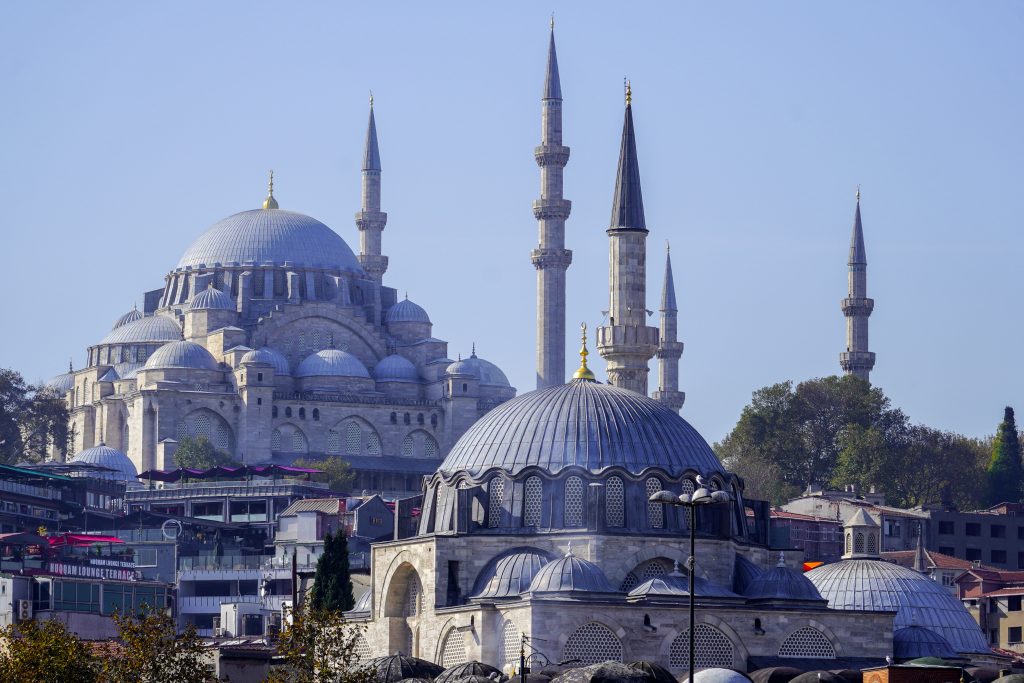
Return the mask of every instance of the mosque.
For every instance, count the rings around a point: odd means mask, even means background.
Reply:
[[[879,559],[880,531],[868,517],[848,520],[844,561],[803,574],[800,553],[769,550],[769,504],[745,498],[743,480],[724,469],[704,438],[678,414],[686,397],[679,387],[677,313],[671,262],[667,258],[658,327],[648,325],[645,220],[629,85],[609,229],[609,311],[596,333],[596,349],[607,363],[608,384],[598,383],[589,367],[585,328],[580,367],[566,383],[566,274],[573,258],[564,240],[571,204],[561,193],[570,150],[562,144],[562,95],[552,26],[542,101],[542,139],[534,154],[541,173],[541,197],[532,204],[541,237],[530,258],[537,272],[537,390],[518,397],[499,367],[475,355],[453,362],[424,309],[382,283],[389,262],[380,244],[387,217],[380,207],[381,168],[372,104],[364,154],[358,257],[334,231],[313,218],[280,208],[271,184],[262,208],[236,214],[210,227],[186,251],[161,288],[145,294],[143,310],[126,313],[88,353],[88,365],[53,380],[72,408],[75,452],[118,451],[138,470],[169,467],[181,438],[203,436],[244,463],[287,462],[300,455],[338,454],[353,464],[365,489],[416,492],[396,504],[397,528],[414,527],[411,536],[373,545],[370,588],[347,617],[365,627],[359,646],[363,656],[401,651],[450,666],[472,659],[507,667],[517,661],[525,638],[531,663],[650,660],[679,672],[688,666],[688,520],[680,509],[649,501],[655,492],[691,493],[700,488],[729,493],[729,503],[699,510],[694,519],[697,666],[748,669],[782,662],[872,666],[910,652],[979,659],[990,654],[984,636],[957,600],[927,579]],[[841,304],[847,320],[847,350],[840,355],[842,370],[867,380],[876,356],[868,351],[866,261],[858,197],[849,262],[849,295]],[[649,361],[658,357],[657,389],[648,397]]]

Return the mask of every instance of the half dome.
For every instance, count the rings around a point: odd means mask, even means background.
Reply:
[[[347,352],[334,349],[325,349],[309,356],[300,363],[295,373],[295,377],[345,377],[370,378],[369,372],[357,357]]]
[[[343,239],[326,225],[315,219],[300,213],[273,209],[256,209],[235,214],[213,225],[195,240],[180,259],[177,268],[211,266],[216,263],[272,263],[279,266],[286,262],[304,266],[320,266],[356,272],[361,272],[357,258]]]
[[[813,582],[822,596],[829,601],[829,609],[877,611],[896,611],[894,630],[914,626],[924,627],[942,636],[958,653],[989,651],[985,636],[974,619],[959,600],[938,584],[915,570],[880,560],[857,559],[841,561],[819,567],[807,573],[806,577]]]
[[[138,311],[137,307],[121,316],[117,319],[111,329],[115,329],[129,323],[140,319],[143,317],[142,313]]]
[[[536,574],[530,584],[529,593],[537,593],[591,592],[610,593],[616,592],[598,565],[569,553],[565,556],[544,565]]]
[[[813,582],[803,573],[785,565],[781,557],[777,566],[762,572],[748,584],[743,594],[747,599],[762,600],[786,600],[823,601],[824,599]]]
[[[373,370],[374,378],[379,381],[410,381],[415,382],[419,380],[419,374],[414,364],[403,356],[395,354],[386,357],[377,363]]]
[[[62,396],[68,393],[73,388],[75,381],[73,372],[69,372],[57,376],[46,382],[46,387],[53,390],[57,394]]]
[[[431,323],[430,319],[425,309],[407,298],[391,306],[387,311],[385,317],[385,322],[391,323],[396,322],[402,322]]]
[[[95,465],[107,468],[114,471],[92,473],[87,476],[96,478],[123,481],[136,481],[138,476],[137,468],[124,453],[101,443],[96,446],[82,451],[75,455],[70,462]]]
[[[514,475],[532,465],[553,473],[573,465],[598,473],[615,465],[636,475],[652,467],[661,468],[673,477],[694,471],[701,473],[722,472],[723,468],[708,444],[692,426],[667,406],[630,390],[585,380],[575,380],[569,383],[527,393],[497,406],[474,424],[456,443],[439,469],[446,473],[465,471],[475,476],[491,468],[500,468]]]
[[[240,364],[253,363],[260,363],[270,365],[278,376],[285,376],[290,375],[289,363],[283,354],[269,347],[264,346],[256,350],[250,350],[243,355],[240,360]]]
[[[515,598],[528,591],[535,576],[550,560],[546,553],[534,549],[523,549],[491,560],[481,572],[475,584],[473,598]]]
[[[182,336],[181,328],[172,318],[160,315],[142,317],[114,328],[99,343],[100,345],[115,344],[163,342],[180,340]]]
[[[475,352],[468,358],[459,360],[448,366],[445,373],[453,375],[469,375],[477,378],[482,386],[494,386],[507,387],[511,386],[505,374],[496,364],[476,356]]]
[[[214,287],[210,286],[194,295],[189,302],[189,310],[235,310],[235,303],[228,294]]]
[[[895,630],[893,634],[893,641],[894,657],[898,660],[904,661],[924,657],[936,657],[946,659],[957,657],[957,653],[945,638],[931,630],[920,626],[911,626]]]
[[[182,368],[208,370],[219,370],[218,363],[206,348],[197,343],[189,341],[177,341],[166,344],[155,351],[146,362],[144,368],[149,369],[161,369]]]

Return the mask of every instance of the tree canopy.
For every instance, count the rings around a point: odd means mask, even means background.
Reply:
[[[237,464],[229,454],[216,448],[206,437],[185,437],[180,440],[173,457],[175,465],[179,467],[194,469],[208,469],[219,466],[233,466]]]
[[[119,651],[103,659],[101,679],[104,683],[216,683],[213,668],[208,662],[203,645],[193,626],[189,625],[183,633],[177,634],[173,617],[164,611],[144,607],[139,615],[115,613],[113,617],[118,630]]]
[[[28,384],[20,373],[9,369],[0,369],[0,463],[11,464],[24,460],[39,462],[45,459],[48,445],[55,444],[62,452],[69,449],[69,415],[64,397],[57,395],[53,390],[42,385]]]
[[[1000,424],[992,444],[991,456],[987,469],[986,503],[991,506],[1004,502],[1020,502],[1024,483],[1024,468],[1021,461],[1021,448],[1020,439],[1016,425],[1013,407],[1005,407],[1003,420]]]
[[[324,540],[324,551],[318,560],[312,591],[312,609],[319,610],[347,611],[354,607],[353,588],[350,574],[347,539],[344,530],[339,530],[337,534],[327,533]]]
[[[281,633],[277,643],[277,650],[284,663],[272,669],[268,678],[268,683],[372,683],[376,678],[368,667],[361,667],[361,647],[366,648],[360,626],[346,622],[340,611],[311,609],[303,606],[294,612],[289,623]]]
[[[0,629],[0,680],[24,683],[96,683],[99,679],[100,665],[86,646],[58,620],[29,620]]]
[[[336,492],[349,492],[356,476],[349,463],[337,456],[329,456],[325,458],[315,460],[300,458],[295,460],[293,464],[297,467],[305,467],[319,469],[323,471],[330,490]]]

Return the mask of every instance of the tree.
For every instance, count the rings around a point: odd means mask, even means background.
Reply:
[[[7,369],[0,369],[0,462],[12,464],[21,460],[41,461],[45,458],[48,445],[55,444],[62,450],[67,450],[69,439],[69,415],[65,400],[46,387],[27,384],[20,373]]]
[[[122,646],[119,653],[104,659],[101,680],[105,683],[215,683],[213,668],[208,662],[202,642],[196,633],[194,626],[189,625],[182,634],[177,634],[173,618],[165,612],[144,606],[139,615],[115,613],[113,617],[118,631],[118,639]]]
[[[324,540],[324,551],[318,560],[311,597],[313,610],[347,611],[354,607],[353,588],[350,573],[347,540],[344,530],[339,530],[335,536],[328,532]]]
[[[356,476],[349,463],[337,456],[330,456],[319,460],[296,459],[293,464],[297,467],[313,468],[322,470],[331,491],[338,492],[345,492],[350,490]]]
[[[988,505],[995,505],[1002,502],[1020,502],[1024,480],[1024,468],[1022,468],[1020,439],[1015,422],[1014,409],[1008,406],[1004,410],[1004,418],[999,427],[992,445],[992,453],[987,472],[987,492],[986,501]]]
[[[360,646],[364,644],[360,626],[347,623],[340,611],[309,609],[302,607],[293,613],[291,621],[281,633],[277,645],[277,652],[285,662],[270,672],[267,683],[371,683],[375,678],[369,669],[361,667]]]
[[[219,466],[233,466],[238,465],[229,454],[216,448],[206,437],[185,437],[181,439],[173,458],[176,466],[191,469],[208,469]]]
[[[99,666],[87,647],[59,621],[46,619],[39,621],[31,620],[8,626],[0,630],[0,680],[24,683],[95,683],[98,679]]]

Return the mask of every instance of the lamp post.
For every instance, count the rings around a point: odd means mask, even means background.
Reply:
[[[689,556],[686,564],[688,573],[689,613],[689,670],[688,683],[693,683],[695,670],[695,548],[695,532],[696,512],[697,507],[727,503],[731,501],[730,493],[723,491],[711,491],[705,487],[704,477],[698,476],[697,481],[699,488],[692,494],[677,494],[664,490],[658,492],[649,497],[649,502],[687,508],[688,512],[690,539]]]

